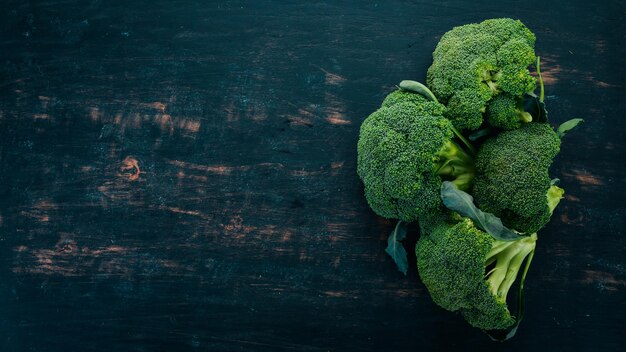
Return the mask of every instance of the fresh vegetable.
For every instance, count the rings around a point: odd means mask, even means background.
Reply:
[[[477,24],[469,24],[457,27],[444,34],[440,40],[433,54],[433,62],[427,73],[427,84],[437,98],[448,107],[446,117],[450,119],[458,130],[476,130],[482,125],[485,112],[488,112],[488,119],[494,126],[509,128],[515,126],[517,121],[527,122],[529,116],[524,116],[521,120],[516,108],[524,93],[534,91],[537,80],[529,74],[528,66],[536,61],[534,50],[535,36],[521,21],[505,18],[487,20]],[[506,99],[492,100],[495,106],[488,108],[491,100],[502,93]]]
[[[499,241],[476,227],[471,220],[466,218],[458,222],[452,223],[442,221],[425,228],[416,246],[417,264],[420,277],[429,291],[434,302],[447,310],[460,312],[471,325],[485,330],[504,329],[511,327],[515,321],[507,306],[507,295],[518,275],[527,256],[534,250],[537,238],[536,234],[516,241]]]
[[[473,193],[477,206],[481,209],[500,217],[506,226],[525,233],[534,233],[543,227],[550,219],[553,209],[562,197],[564,191],[556,185],[552,185],[548,170],[560,149],[560,139],[549,124],[541,123],[531,123],[511,131],[505,131],[484,142],[480,148],[476,160],[477,171]]]
[[[441,205],[440,192],[442,181],[451,181],[460,189],[467,190],[471,189],[474,173],[473,157],[455,140],[455,132],[449,120],[443,117],[445,107],[417,93],[397,89],[386,97],[380,109],[371,114],[362,124],[358,146],[358,164],[357,171],[365,186],[365,195],[370,206],[378,215],[388,218],[395,218],[410,222],[416,220],[421,216],[438,210]]]
[[[489,123],[493,126],[508,130],[519,128],[522,124],[530,122],[534,119],[531,114],[523,110],[523,102],[522,97],[515,97],[505,93],[497,96],[490,101],[488,105],[487,114]]]
[[[415,248],[418,273],[435,303],[448,310],[460,313],[470,325],[482,329],[494,340],[505,340],[514,336],[524,315],[523,287],[537,245],[538,233],[549,221],[564,194],[556,179],[550,177],[550,168],[561,147],[561,139],[583,120],[573,119],[563,123],[555,131],[548,121],[539,61],[534,52],[535,35],[519,21],[511,19],[494,19],[455,28],[443,35],[433,54],[433,63],[427,73],[427,85],[405,79],[362,124],[357,150],[358,158],[357,172],[364,184],[365,196],[370,206],[379,216],[400,220],[388,238],[386,251],[393,259],[401,272],[406,275],[409,269],[405,240],[410,222],[418,221],[421,234]],[[538,80],[531,76],[527,67],[535,62]],[[510,291],[517,285],[516,304]],[[539,96],[533,93],[537,80],[539,84]]]

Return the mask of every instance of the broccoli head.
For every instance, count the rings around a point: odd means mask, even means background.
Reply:
[[[378,215],[388,218],[397,218],[408,222],[415,221],[420,215],[428,213],[442,206],[439,192],[443,180],[452,181],[458,188],[468,190],[471,186],[474,170],[473,159],[453,141],[455,133],[451,123],[443,117],[444,106],[412,92],[397,90],[386,97],[381,108],[370,115],[362,124],[358,146],[358,162],[357,171],[364,184],[366,198],[370,206]]]
[[[418,271],[434,302],[445,309],[452,311],[459,311],[472,326],[487,330],[504,329],[511,327],[515,322],[515,317],[511,315],[507,305],[507,294],[515,281],[526,257],[534,250],[537,236],[533,235],[513,242],[496,241],[492,236],[476,228],[471,220],[465,218],[456,223],[443,222],[428,227],[417,242],[416,251]]]
[[[506,226],[522,232],[533,233],[542,228],[549,220],[554,209],[563,195],[564,191],[552,183],[548,172],[554,158],[560,150],[560,139],[550,125],[545,123],[528,123],[515,130],[504,131],[483,143],[476,157],[476,167],[477,173],[473,190],[474,199],[481,210],[492,213],[499,217]]]
[[[508,130],[519,128],[524,123],[531,122],[533,118],[531,114],[523,110],[522,103],[522,97],[515,97],[505,93],[497,96],[489,101],[487,111],[487,120],[492,126]]]
[[[499,94],[506,93],[515,97],[534,90],[537,80],[528,72],[528,66],[535,62],[534,44],[536,36],[520,21],[507,18],[487,20],[477,24],[469,24],[453,28],[442,36],[433,54],[433,62],[427,73],[427,84],[438,99],[447,106],[446,115],[459,130],[475,130],[482,124],[488,101]]]

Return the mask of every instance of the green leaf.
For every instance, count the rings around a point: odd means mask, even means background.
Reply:
[[[526,260],[526,264],[520,280],[518,291],[518,296],[516,321],[512,326],[507,329],[501,330],[487,330],[483,331],[494,341],[502,342],[507,340],[511,338],[516,335],[517,330],[523,319],[525,311],[524,301],[523,294],[524,282],[532,260],[533,259],[535,250],[533,250],[529,255]]]
[[[397,224],[392,232],[389,236],[388,241],[388,245],[385,251],[390,255],[396,264],[399,271],[406,275],[407,274],[408,266],[407,252],[405,250],[401,242],[406,236],[408,228],[408,223],[400,220]]]
[[[585,121],[581,118],[574,118],[563,123],[559,126],[556,132],[559,138],[562,138],[568,132],[576,127],[582,122]]]
[[[469,140],[473,142],[486,136],[489,136],[493,131],[494,133],[494,129],[490,127],[485,127],[475,131],[468,136]]]
[[[441,192],[441,196],[443,203],[447,208],[456,212],[465,217],[469,218],[474,222],[476,226],[493,236],[496,240],[507,241],[514,241],[525,237],[505,227],[500,219],[493,214],[484,212],[477,208],[473,202],[473,197],[469,194],[456,188],[453,183],[446,181],[442,183]]]
[[[419,82],[410,80],[404,80],[399,83],[398,87],[403,90],[419,94],[432,101],[437,102],[439,101],[437,99],[430,89],[423,84]]]
[[[532,93],[525,93],[522,98],[522,102],[523,110],[531,114],[533,118],[532,122],[540,122],[544,123],[548,122],[548,113],[546,109],[545,105],[543,101],[541,101],[539,97]]]

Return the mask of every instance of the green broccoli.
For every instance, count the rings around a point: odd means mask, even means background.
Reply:
[[[357,171],[364,184],[366,198],[370,206],[378,215],[388,218],[397,218],[408,222],[415,221],[420,215],[429,213],[441,206],[440,189],[443,180],[451,181],[460,189],[469,190],[473,179],[474,169],[473,158],[454,141],[455,131],[451,123],[443,117],[444,106],[421,95],[401,90],[397,90],[388,95],[380,108],[369,116],[362,124],[358,146],[358,160]]]
[[[519,128],[521,124],[530,122],[534,119],[531,114],[523,110],[522,103],[522,97],[515,97],[505,93],[497,96],[489,101],[487,109],[487,121],[493,126],[508,130]]]
[[[515,130],[504,131],[483,143],[476,157],[476,173],[473,195],[478,207],[484,211],[492,213],[500,218],[506,226],[522,232],[533,233],[542,228],[549,220],[555,207],[563,196],[564,191],[552,183],[548,173],[549,168],[560,149],[560,139],[552,128],[547,123],[528,123]]]
[[[492,236],[476,228],[470,219],[465,218],[456,223],[429,221],[429,226],[422,226],[423,232],[416,246],[416,251],[418,271],[434,302],[445,309],[452,311],[459,311],[472,326],[487,330],[506,329],[510,327],[516,322],[516,318],[512,316],[507,306],[507,294],[516,279],[524,261],[535,248],[537,238],[536,234],[516,241],[508,242],[495,240]]]
[[[433,62],[427,73],[427,84],[438,99],[447,106],[446,117],[450,119],[458,130],[474,130],[480,127],[483,122],[483,115],[487,110],[487,102],[499,94],[506,93],[514,97],[520,96],[535,89],[536,79],[528,72],[528,66],[535,62],[534,44],[535,36],[521,21],[505,18],[487,20],[477,24],[469,24],[453,28],[442,36],[433,54]],[[501,122],[502,114],[494,119]]]

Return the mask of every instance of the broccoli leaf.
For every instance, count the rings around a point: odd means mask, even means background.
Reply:
[[[531,114],[533,118],[532,122],[541,122],[543,123],[548,122],[548,113],[546,109],[545,105],[543,101],[541,101],[539,97],[532,93],[525,93],[522,99],[523,110]]]
[[[490,135],[494,132],[494,129],[490,127],[485,127],[475,131],[468,136],[469,140],[473,142]]]
[[[556,132],[559,138],[562,138],[568,132],[573,129],[579,124],[584,121],[583,119],[579,118],[574,118],[563,123],[558,127]]]
[[[407,252],[405,250],[401,242],[406,236],[408,227],[408,223],[401,220],[400,219],[392,232],[389,236],[388,241],[388,245],[385,251],[390,255],[396,264],[399,271],[406,275],[407,274],[408,266]]]
[[[430,89],[423,84],[422,83],[410,80],[404,80],[399,83],[398,87],[404,90],[419,94],[432,101],[437,102],[439,101],[437,99]]]
[[[469,218],[480,228],[491,235],[497,240],[506,241],[513,241],[518,240],[524,237],[504,226],[501,220],[493,214],[484,212],[477,208],[473,202],[473,197],[469,194],[460,190],[451,182],[446,181],[442,183],[441,193],[441,197],[444,205],[451,210],[455,211],[461,215]]]

